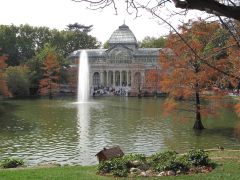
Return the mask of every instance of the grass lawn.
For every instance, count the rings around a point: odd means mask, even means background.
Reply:
[[[32,168],[23,168],[0,170],[0,180],[109,180],[117,178],[100,176],[96,175],[97,167],[95,166],[64,166],[66,167]],[[143,178],[133,178],[138,180],[147,179],[194,179],[194,180],[201,179],[207,179],[222,180],[224,179],[229,180],[233,179],[240,180],[240,151],[223,150],[225,151],[213,151],[209,153],[211,159],[218,164],[216,168],[211,172],[206,174],[201,173],[192,175],[186,175],[167,177]],[[120,180],[124,180],[129,178],[119,178]]]

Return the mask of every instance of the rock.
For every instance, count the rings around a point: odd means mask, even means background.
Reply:
[[[166,176],[166,172],[162,171],[163,172],[161,172],[156,176]]]
[[[147,170],[146,172],[147,176],[152,176],[154,174],[152,170]]]
[[[166,175],[167,173],[167,176],[175,176],[176,175],[175,171],[169,170],[171,171],[167,171]]]
[[[145,164],[140,164],[142,165],[138,166],[139,169],[143,171],[147,171],[149,169],[149,165]]]
[[[145,177],[147,177],[148,176],[146,172],[142,171],[140,174],[140,176]]]
[[[177,174],[181,174],[182,172],[183,171],[179,170],[175,173]]]
[[[141,164],[141,162],[137,160],[131,162],[134,167],[140,166]]]
[[[142,171],[140,169],[136,168],[131,168],[130,171],[132,173],[140,173]]]

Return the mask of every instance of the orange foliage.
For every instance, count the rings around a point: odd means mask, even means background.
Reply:
[[[5,79],[5,70],[7,66],[8,65],[4,62],[8,59],[7,58],[6,56],[0,56],[0,93],[5,96],[8,96],[8,88],[7,83]]]
[[[220,25],[217,23],[209,23],[202,21],[199,21],[187,24],[180,27],[180,34],[185,40],[189,46],[193,49],[195,53],[186,45],[178,35],[174,34],[170,34],[167,40],[167,49],[163,50],[160,55],[161,77],[161,85],[162,91],[168,93],[170,98],[190,100],[194,100],[196,102],[191,107],[195,113],[200,113],[205,116],[213,113],[213,105],[211,108],[205,109],[200,105],[200,99],[206,98],[209,100],[214,99],[216,93],[212,88],[219,85],[215,83],[218,83],[223,76],[220,72],[208,66],[205,62],[206,62],[219,68],[224,67],[225,60],[221,61],[217,59],[213,56],[218,49],[211,46],[216,38],[216,29],[220,29]],[[166,103],[168,112],[176,106],[176,102],[170,101]],[[169,107],[168,105],[174,103]],[[223,96],[218,96],[219,98]]]
[[[240,116],[240,103],[237,103],[235,106],[235,110],[238,116]]]
[[[159,74],[159,70],[155,69],[150,69],[146,71],[145,76],[145,86],[150,89],[159,90],[160,90],[160,86],[158,85],[160,85],[159,80],[160,82]]]
[[[70,88],[72,92],[76,91],[77,87],[77,83],[78,77],[77,78],[78,73],[78,69],[76,68],[72,68],[74,67],[70,68],[69,67],[68,74],[68,83]]]
[[[40,94],[43,95],[48,95],[50,99],[51,97],[52,99],[53,94],[57,93],[59,90],[59,86],[58,84],[60,67],[59,63],[55,54],[51,53],[50,55],[49,53],[44,61],[43,65],[45,66],[43,67],[44,73],[44,77],[41,81],[40,79]]]
[[[165,101],[163,107],[164,105],[164,109],[163,116],[167,116],[174,110],[178,107],[178,103],[173,99],[170,98]]]

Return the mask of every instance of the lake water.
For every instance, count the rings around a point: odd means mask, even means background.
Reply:
[[[118,144],[125,153],[142,153],[149,155],[155,152],[170,149],[182,152],[193,147],[208,148],[215,148],[220,145],[226,148],[240,148],[240,128],[239,121],[231,109],[222,108],[218,116],[203,119],[203,123],[206,129],[199,133],[192,129],[193,123],[193,119],[185,120],[180,120],[173,118],[162,116],[162,107],[163,99],[143,98],[109,97],[94,99],[89,103],[79,104],[75,104],[73,99],[51,100],[44,99],[32,100],[14,100],[8,101],[8,106],[9,112],[0,115],[0,159],[6,157],[14,156],[24,158],[29,165],[34,165],[39,163],[54,162],[62,164],[72,164],[91,165],[97,163],[96,153],[100,151],[103,147],[110,147]]]

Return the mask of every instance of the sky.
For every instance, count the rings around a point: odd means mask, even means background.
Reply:
[[[125,7],[124,1],[122,0],[122,4],[118,4],[119,11],[117,16],[112,6],[101,10],[89,10],[84,3],[77,3],[70,0],[0,0],[1,4],[0,19],[0,24],[7,25],[13,24],[16,25],[24,24],[28,24],[32,26],[45,26],[51,28],[55,28],[60,30],[64,30],[68,24],[76,23],[87,25],[93,25],[93,30],[89,33],[93,36],[96,37],[98,41],[105,43],[110,37],[113,32],[121,25],[125,22],[126,26],[127,24],[136,37],[139,42],[147,36],[156,37],[167,35],[169,32],[169,27],[159,22],[151,16],[151,14],[144,12],[140,12],[141,17],[136,18],[134,14],[130,15],[126,12]],[[195,12],[187,17],[182,16],[178,18],[174,18],[169,20],[172,24],[176,26],[182,21],[195,16]],[[162,16],[165,16],[164,12]]]

